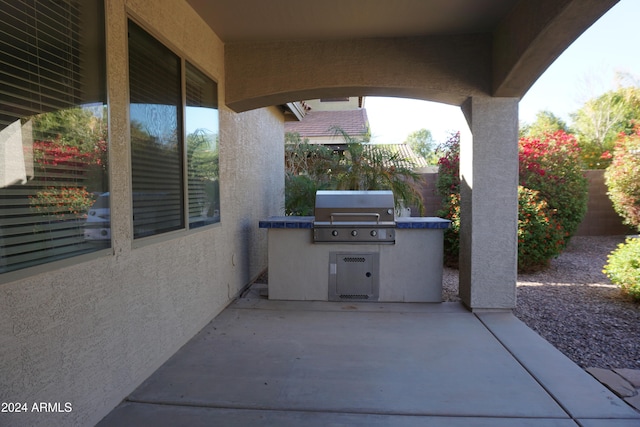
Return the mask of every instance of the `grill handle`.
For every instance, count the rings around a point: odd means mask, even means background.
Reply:
[[[371,213],[363,212],[359,213],[353,212],[342,212],[340,213],[331,213],[330,216],[330,223],[333,224],[334,222],[334,217],[356,217],[369,216],[375,218],[377,224],[380,220],[380,214],[378,213]]]

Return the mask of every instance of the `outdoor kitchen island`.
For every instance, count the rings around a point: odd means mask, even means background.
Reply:
[[[370,222],[358,217],[354,209],[329,207],[331,219],[328,223],[317,220],[321,210],[317,198],[315,216],[285,216],[271,217],[259,222],[259,227],[268,229],[268,292],[270,300],[363,301],[396,302],[442,302],[443,247],[443,234],[450,224],[449,220],[433,217],[401,217],[388,221],[381,221],[379,217]],[[362,217],[370,216],[375,209],[370,206],[363,209]],[[347,221],[336,220],[337,216],[346,216]]]

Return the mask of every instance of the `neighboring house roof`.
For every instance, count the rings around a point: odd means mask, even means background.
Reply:
[[[365,146],[370,149],[375,148],[385,150],[392,154],[396,154],[398,155],[396,160],[392,162],[396,167],[404,167],[414,169],[425,168],[429,166],[427,162],[422,156],[418,156],[407,144],[401,143],[403,144],[366,144]]]
[[[285,132],[298,133],[302,138],[315,139],[313,143],[317,143],[337,149],[344,149],[344,142],[340,136],[336,137],[334,129],[339,128],[350,136],[359,137],[365,135],[368,129],[368,120],[365,108],[352,109],[354,110],[326,111],[309,110],[301,121],[285,122]],[[416,169],[428,167],[427,161],[415,153],[408,145],[404,144],[365,144],[366,149],[381,149],[398,156],[392,163],[396,166]],[[339,138],[334,141],[330,137]]]
[[[368,127],[368,119],[365,109],[356,109],[354,110],[332,111],[311,111],[307,112],[303,119],[297,122],[293,121],[289,122],[285,122],[285,132],[297,133],[304,138],[330,136],[334,136],[333,128],[340,128],[347,134],[351,136],[361,136],[367,133]]]

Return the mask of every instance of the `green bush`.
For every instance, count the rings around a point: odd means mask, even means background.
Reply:
[[[623,293],[627,294],[635,300],[640,302],[640,238],[627,238],[625,242],[618,245],[618,248],[608,256],[608,261],[604,268],[603,272],[608,276],[612,283],[620,287]]]
[[[302,139],[298,133],[285,133],[285,211],[285,215],[308,216],[313,215],[315,202],[315,194],[317,190],[328,188],[331,180],[332,168],[335,162],[332,150],[322,145],[310,144],[308,139]]]
[[[285,215],[310,216],[314,215],[315,199],[316,190],[323,189],[321,183],[306,175],[297,175],[290,173],[286,173],[285,178]]]
[[[437,212],[437,216],[451,220],[450,227],[444,231],[444,263],[448,266],[457,268],[458,264],[459,248],[460,216],[460,193],[451,193],[443,202],[444,208]]]
[[[531,271],[546,267],[550,259],[560,254],[579,225],[586,211],[587,195],[587,182],[580,168],[579,150],[574,138],[561,130],[541,138],[521,138],[519,161],[520,170],[518,240],[518,271]],[[437,214],[452,221],[451,228],[445,232],[445,264],[451,266],[456,266],[459,252],[460,197],[459,164],[459,134],[454,134],[439,150],[440,155],[437,189],[442,199],[442,210]]]
[[[623,219],[625,224],[632,226],[640,231],[640,124],[635,129],[635,133],[631,135],[621,135],[616,144],[614,151],[612,163],[605,172],[605,179],[608,189],[608,194],[616,211]]]
[[[547,267],[550,259],[559,255],[565,246],[564,233],[555,212],[541,196],[539,191],[528,189],[519,185],[518,194],[519,209],[518,214],[518,270],[522,272],[536,270]]]

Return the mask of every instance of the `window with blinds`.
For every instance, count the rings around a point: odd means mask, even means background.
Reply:
[[[187,132],[187,164],[188,172],[189,228],[195,228],[221,221],[220,220],[219,175],[218,146],[218,122],[217,84],[186,61],[185,71],[186,85],[186,104],[185,125]]]
[[[102,1],[62,0],[0,0],[2,15],[0,22],[0,113],[0,274],[110,247],[109,208],[100,210],[101,217],[89,216],[94,204],[107,190],[107,134],[104,29],[104,6]]]
[[[218,116],[217,84],[194,66],[178,56],[133,22],[129,20],[129,59],[130,103],[134,239],[186,228],[192,229],[219,222],[220,214],[218,144],[219,124]]]
[[[134,239],[144,237],[184,228],[184,215],[182,137],[181,59],[133,22],[129,20],[129,63],[132,187]]]

